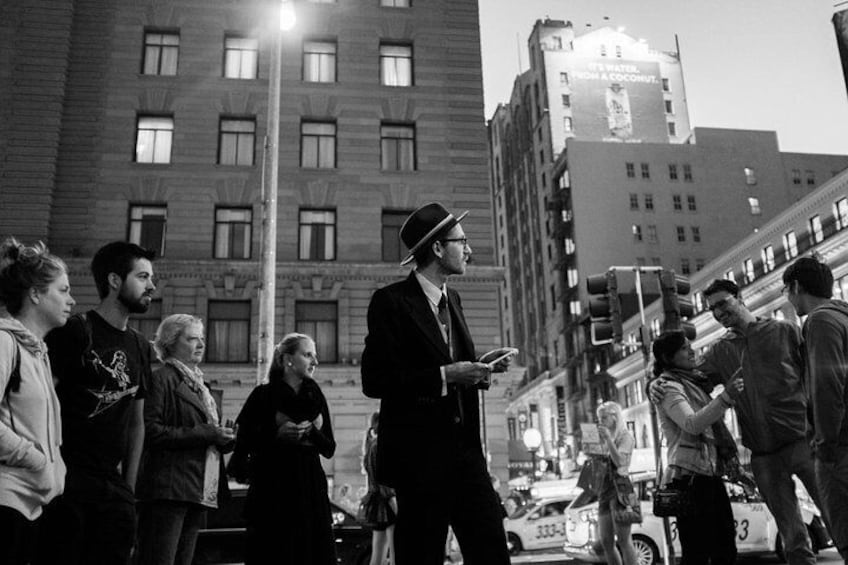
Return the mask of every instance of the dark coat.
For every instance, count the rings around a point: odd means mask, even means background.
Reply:
[[[479,395],[477,388],[448,387],[448,394],[443,397],[440,367],[456,361],[472,361],[476,359],[475,350],[463,313],[459,294],[448,287],[448,302],[455,339],[455,351],[452,359],[428,300],[413,272],[407,279],[377,290],[372,297],[368,312],[368,333],[362,358],[362,388],[366,396],[381,399],[377,469],[377,482],[388,486],[437,484],[448,479],[450,442],[459,437],[466,448],[479,451],[482,458],[480,439]],[[459,400],[463,408],[463,420],[459,416]]]
[[[336,446],[327,402],[318,384],[312,379],[304,379],[297,393],[272,370],[268,383],[256,387],[250,394],[237,419],[238,433],[233,459],[246,465],[249,484],[245,513],[248,530],[248,551],[246,563],[334,565],[336,561],[327,481],[318,456],[333,457]],[[320,413],[323,421],[321,429],[313,429],[306,438],[298,442],[280,440],[277,436],[278,423],[283,415],[295,423],[314,420]]]
[[[150,382],[146,384],[147,392],[144,408],[145,434],[144,449],[137,487],[137,497],[141,500],[167,500],[200,503],[202,499],[207,446],[213,445],[216,436],[214,424],[210,423],[206,409],[199,394],[192,389],[178,370],[170,365],[166,364],[154,371]],[[221,462],[219,479],[219,497],[226,495],[227,479]]]

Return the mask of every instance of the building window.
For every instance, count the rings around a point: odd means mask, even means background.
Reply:
[[[683,226],[676,226],[677,241],[680,242],[685,242],[686,240],[686,236],[685,227]]]
[[[675,122],[668,122],[667,127],[669,136],[673,137],[677,135],[676,130],[676,126]]]
[[[662,78],[662,90],[665,92],[670,92],[670,86],[669,79],[667,78]]]
[[[411,5],[411,0],[380,0],[380,5],[384,7],[409,8]]]
[[[746,258],[743,262],[743,279],[746,284],[752,283],[755,279],[754,261],[750,258]]]
[[[745,166],[744,171],[747,186],[748,185],[756,185],[757,181],[754,168],[746,167]]]
[[[303,46],[303,64],[302,75],[303,81],[310,82],[320,82],[331,83],[336,81],[336,66],[337,44],[335,41],[304,41]]]
[[[331,122],[313,122],[303,121],[301,125],[301,167],[308,168],[334,168],[336,163],[336,124]]]
[[[570,99],[570,95],[566,94],[562,94],[561,96],[562,106],[568,109],[571,105]]]
[[[652,258],[651,256],[651,262],[652,266],[661,266],[662,262],[660,257],[653,256]]]
[[[635,242],[639,242],[643,241],[643,238],[641,226],[639,225],[634,224],[633,226],[632,224],[632,230],[633,238]]]
[[[843,198],[834,203],[833,210],[834,217],[837,230],[845,229],[848,225],[848,198]]]
[[[774,250],[772,245],[767,245],[762,249],[761,254],[762,261],[763,267],[764,272],[768,273],[774,270],[775,266]]]
[[[635,167],[634,163],[630,162],[626,162],[628,163],[625,163],[626,167],[626,176],[629,178],[635,178]]]
[[[560,84],[563,85],[568,85],[569,83],[569,76],[567,72],[560,72],[559,74],[560,80]]]
[[[793,185],[801,185],[802,183],[801,174],[801,170],[797,168],[793,168],[792,171],[792,181]]]
[[[649,164],[647,163],[641,163],[641,178],[644,179],[650,179],[650,175]]]
[[[666,114],[672,114],[674,113],[673,108],[673,101],[671,100],[664,100],[664,102],[665,110]]]
[[[129,318],[127,325],[142,334],[147,340],[152,342],[155,338],[156,332],[161,322],[162,316],[162,303],[161,299],[152,300],[146,312],[140,313],[132,313]]]
[[[751,215],[761,215],[761,210],[758,198],[754,197],[749,197],[748,199],[750,210]]]
[[[692,241],[696,243],[700,243],[701,241],[700,228],[697,226],[691,226],[690,230],[691,228]]]
[[[724,277],[726,279],[731,281],[736,282],[736,279],[735,274],[733,270],[729,270],[725,272]]]
[[[251,259],[252,224],[252,210],[248,208],[236,208],[218,207],[215,211],[215,226],[214,259]]]
[[[253,38],[240,37],[236,36],[226,36],[224,42],[224,77],[238,79],[253,79],[257,78],[258,65],[258,40]]]
[[[380,62],[381,84],[388,86],[397,86],[401,87],[412,86],[413,82],[413,54],[411,45],[395,44],[380,44]]]
[[[681,272],[683,275],[687,275],[691,274],[691,269],[690,260],[687,258],[681,258]]]
[[[415,129],[413,125],[383,124],[380,131],[381,139],[381,170],[400,171],[412,171],[416,169],[415,139]]]
[[[705,265],[705,260],[701,258],[697,258],[699,259],[696,259],[696,271],[699,271],[703,269]]]
[[[552,39],[552,43],[553,49],[558,50],[562,49],[562,38],[559,36],[554,36],[550,39]]]
[[[815,176],[815,172],[812,170],[805,170],[806,182],[807,186],[815,186],[816,182]]]
[[[795,232],[790,230],[783,235],[783,242],[784,254],[787,261],[798,256],[798,252],[797,240]]]
[[[225,119],[220,119],[219,150],[218,163],[225,165],[233,165],[252,166],[254,162],[255,131],[256,127],[254,119]]]
[[[167,210],[167,206],[153,205],[132,205],[129,211],[129,229],[128,240],[147,249],[155,251],[158,257],[164,257]]]
[[[692,169],[690,164],[683,164],[683,167],[684,181],[688,182],[692,182],[693,178]]]
[[[696,203],[696,199],[695,195],[687,195],[687,202],[688,210],[691,211],[696,211],[697,209]]]
[[[654,210],[654,206],[653,195],[651,194],[645,194],[644,197],[644,202],[645,210],[648,210],[652,211]]]
[[[630,209],[633,210],[639,210],[639,202],[638,195],[635,193],[630,193],[629,195]]]
[[[542,148],[539,152],[540,165],[545,163],[545,154],[543,149]]]
[[[820,243],[824,238],[823,230],[820,215],[814,215],[809,219],[809,223],[811,243],[814,244]]]
[[[678,176],[677,165],[675,164],[668,164],[669,179],[674,181],[678,180]]]
[[[646,266],[646,261],[645,257],[636,257],[636,262],[637,266],[643,267]]]
[[[563,118],[563,122],[564,132],[567,133],[571,133],[573,130],[573,121],[571,117],[567,116]]]
[[[673,194],[672,196],[673,202],[673,210],[676,211],[682,211],[682,199],[681,195],[677,194]]]
[[[405,244],[400,240],[400,228],[412,211],[382,210],[382,260],[386,262],[399,263],[408,254],[408,250]]]
[[[654,244],[658,243],[658,231],[656,225],[647,225],[647,237],[649,243]]]
[[[338,363],[338,305],[334,302],[315,302],[297,301],[295,305],[295,321],[296,331],[310,336],[314,339],[318,358],[320,362],[329,363]]]
[[[328,261],[335,259],[336,239],[335,229],[336,225],[336,215],[334,210],[301,210],[299,216],[299,260]]]
[[[172,76],[177,74],[178,57],[180,36],[176,33],[146,32],[144,38],[144,50],[142,70],[142,74],[147,75]]]
[[[135,161],[139,163],[170,163],[174,125],[173,117],[157,116],[138,116],[137,122]]]
[[[208,304],[206,361],[213,363],[241,363],[249,361],[250,343],[250,301],[237,300],[210,300]]]
[[[569,268],[566,273],[567,275],[567,283],[569,287],[574,287],[578,286],[579,282],[579,274],[577,268]]]

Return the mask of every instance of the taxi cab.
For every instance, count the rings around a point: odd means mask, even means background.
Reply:
[[[533,500],[516,510],[507,520],[505,526],[510,554],[515,555],[522,551],[542,549],[559,549],[565,541],[566,525],[564,512],[575,496],[560,496],[556,497]]]
[[[736,530],[736,544],[739,555],[775,554],[783,560],[782,545],[775,521],[758,491],[746,485],[727,481],[725,485],[731,502]],[[597,528],[598,504],[595,494],[584,491],[566,508],[566,520],[564,551],[569,558],[592,562],[601,562],[605,560]],[[651,496],[654,486],[655,475],[650,473],[631,476],[635,488],[640,497],[643,517],[643,524],[633,524],[631,532],[638,559],[639,565],[650,565],[664,558],[663,527],[662,519],[653,515]],[[801,511],[812,541],[814,551],[832,546],[831,541],[823,524],[819,511],[808,498],[801,496],[800,501]],[[668,518],[675,556],[680,556],[680,547],[675,518]]]

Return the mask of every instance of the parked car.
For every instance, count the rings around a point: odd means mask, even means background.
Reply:
[[[211,565],[215,564],[244,562],[245,528],[243,512],[247,489],[246,485],[230,482],[231,498],[215,510],[207,513],[207,523],[199,532],[193,565]],[[370,560],[372,531],[356,520],[355,516],[331,500],[334,536],[336,545],[337,562],[342,565],[367,565]]]
[[[775,521],[758,491],[742,484],[726,481],[725,485],[730,499],[736,526],[736,544],[739,555],[750,555],[775,553],[783,561],[782,545]],[[592,562],[605,562],[597,527],[598,506],[596,495],[584,490],[569,506],[564,513],[566,521],[564,551],[569,558]],[[655,474],[643,474],[631,477],[642,502],[643,523],[632,525],[632,537],[640,565],[651,565],[662,559],[665,552],[662,533],[663,519],[653,516],[651,495],[654,487]],[[819,510],[809,500],[802,497],[800,502],[802,515],[807,526],[815,551],[831,546],[832,542],[823,524]],[[675,555],[679,557],[681,552],[675,519],[670,517],[670,531]]]
[[[561,496],[531,501],[514,512],[507,520],[505,525],[508,547],[512,555],[527,550],[560,548],[565,540],[566,525],[564,512],[576,495],[573,496]]]

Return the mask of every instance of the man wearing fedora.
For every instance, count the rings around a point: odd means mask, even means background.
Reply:
[[[442,565],[448,525],[453,528],[466,565],[507,565],[509,561],[501,511],[487,471],[480,440],[479,390],[488,388],[491,371],[505,370],[508,360],[491,367],[486,363],[476,361],[475,349],[464,318],[459,293],[445,285],[451,275],[463,275],[472,252],[460,223],[467,213],[455,217],[439,203],[428,203],[412,213],[401,227],[400,236],[411,252],[401,265],[415,261],[416,267],[406,279],[375,291],[368,310],[368,333],[362,358],[362,385],[365,396],[381,399],[376,481],[396,489],[398,512],[395,534],[396,565]]]

